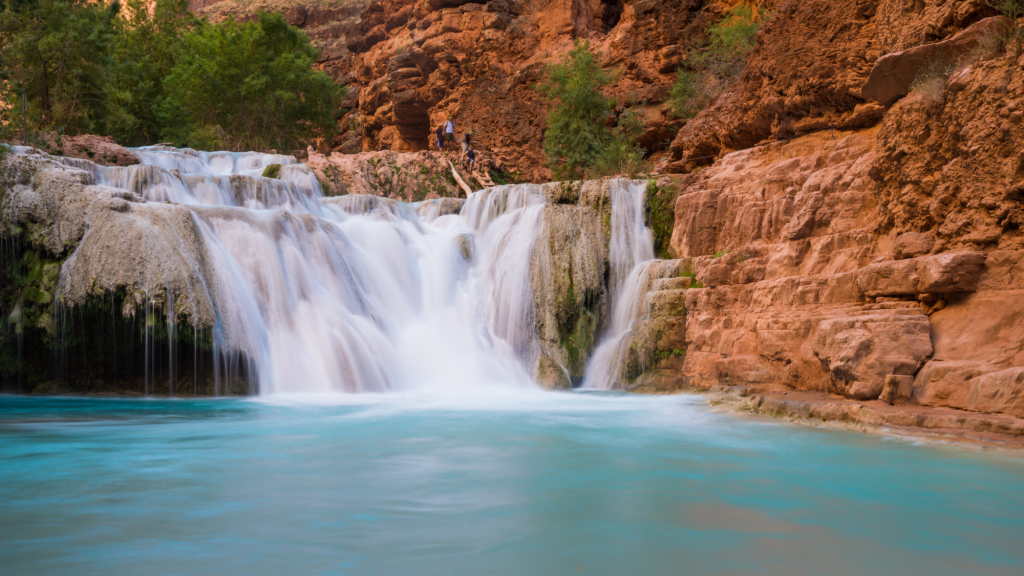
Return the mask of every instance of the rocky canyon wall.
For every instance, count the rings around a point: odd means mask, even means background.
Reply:
[[[196,2],[192,9],[213,19],[252,19],[257,10],[278,9],[294,24],[304,29],[323,50],[320,66],[350,89],[340,124],[343,134],[333,145],[336,152],[379,151],[411,152],[428,149],[431,130],[452,115],[460,129],[474,129],[477,146],[525,179],[537,181],[548,179],[541,148],[547,107],[534,88],[546,65],[557,61],[571,49],[576,39],[587,39],[600,53],[602,66],[619,71],[619,78],[609,91],[618,101],[617,114],[631,109],[643,118],[644,128],[641,143],[652,153],[666,150],[684,122],[671,116],[665,103],[677,69],[688,50],[704,41],[704,33],[736,0],[499,0],[483,3],[458,0],[342,0],[267,2],[225,0],[218,2]]]
[[[1019,60],[1011,53],[980,52],[949,74],[922,81],[888,108],[877,127],[850,131],[822,132],[733,152],[681,183],[670,250],[696,271],[691,287],[649,292],[649,321],[667,314],[685,325],[685,331],[641,333],[639,341],[663,341],[646,358],[648,371],[627,385],[642,390],[669,390],[684,387],[742,386],[745,395],[813,391],[858,401],[882,400],[899,405],[952,408],[1010,418],[968,423],[977,429],[1020,432],[1024,411],[1024,296],[1020,184],[1024,135],[1017,103],[1024,93]],[[892,54],[897,58],[916,58],[914,49]]]

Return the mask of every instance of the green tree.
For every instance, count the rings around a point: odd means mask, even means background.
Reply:
[[[613,75],[601,68],[587,41],[581,42],[577,41],[574,48],[560,63],[549,66],[544,81],[536,88],[548,98],[551,105],[547,118],[547,130],[544,137],[543,146],[549,166],[558,178],[580,178],[595,165],[606,151],[611,135],[604,122],[612,115],[615,100],[602,94],[602,89],[614,81]]]
[[[247,149],[285,148],[304,144],[315,138],[331,137],[336,124],[334,115],[344,90],[323,73],[311,69],[318,55],[303,32],[289,25],[280,14],[259,13],[257,22],[242,23],[228,22],[218,25],[196,27],[186,38],[176,63],[164,81],[164,94],[157,106],[157,117],[163,127],[162,136],[180,145],[236,150]]]
[[[634,178],[640,173],[646,171],[647,165],[645,160],[646,150],[637,143],[643,132],[643,123],[640,115],[631,110],[626,110],[619,116],[617,126],[610,130],[602,153],[586,171],[587,177],[596,178],[617,175],[627,175]]]
[[[24,90],[29,99],[33,123],[40,129],[65,128],[70,131],[100,131],[106,111],[105,88],[109,49],[120,4],[115,0],[109,4],[84,0],[9,0],[0,13],[0,56],[6,61],[13,85]]]
[[[690,118],[714,102],[727,86],[736,80],[744,69],[746,57],[756,44],[756,34],[767,13],[752,2],[745,2],[731,9],[722,20],[709,29],[709,41],[706,47],[692,50],[686,62],[687,69],[680,69],[676,81],[671,90],[669,102],[674,115],[681,118]]]
[[[144,0],[127,0],[118,23],[117,34],[112,45],[112,63],[107,91],[109,109],[106,124],[107,132],[123,144],[132,145],[152,144],[159,139],[163,128],[156,114],[156,104],[164,93],[164,79],[168,77],[183,49],[185,36],[205,23],[188,11],[188,0],[158,0],[153,4]]]

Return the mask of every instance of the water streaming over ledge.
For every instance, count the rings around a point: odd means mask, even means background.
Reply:
[[[203,282],[187,289],[201,294],[215,308],[214,354],[240,364],[258,393],[307,393],[532,387],[539,354],[535,286],[530,286],[534,244],[544,225],[543,210],[549,202],[542,186],[530,184],[499,186],[472,194],[468,200],[442,199],[410,204],[373,196],[325,197],[312,170],[288,156],[253,153],[204,152],[156,146],[137,149],[142,165],[106,168],[84,160],[58,159],[65,164],[90,172],[98,184],[119,188],[152,202],[171,202],[188,207],[201,236],[208,266]],[[629,276],[637,265],[653,257],[650,232],[644,225],[644,184],[617,179],[608,185],[611,204],[608,290],[615,308],[619,294],[632,299]],[[613,319],[607,338],[617,339],[623,323]],[[261,176],[272,163],[278,165],[276,178]],[[172,325],[176,314],[166,314]]]
[[[611,234],[609,252],[609,261],[611,276],[610,285],[612,313],[608,327],[590,361],[582,387],[590,389],[611,390],[618,384],[625,353],[624,346],[628,346],[629,338],[636,322],[643,312],[642,307],[649,265],[654,257],[652,232],[644,225],[644,195],[638,184],[617,182],[612,188]]]

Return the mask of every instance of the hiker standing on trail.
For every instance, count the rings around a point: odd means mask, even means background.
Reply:
[[[446,141],[446,145],[450,144],[454,145],[455,139],[455,123],[452,116],[449,116],[444,126],[445,135]]]
[[[471,146],[471,142],[473,131],[469,129],[464,135],[461,143],[462,149],[464,155]]]
[[[436,129],[435,134],[435,144],[439,151],[443,151],[444,146],[443,133],[443,125],[439,124]]]
[[[469,171],[471,172],[475,171],[475,152],[470,144],[465,154],[468,160]]]

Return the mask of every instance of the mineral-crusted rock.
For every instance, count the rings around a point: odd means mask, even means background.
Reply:
[[[11,156],[3,183],[2,227],[6,235],[17,229],[24,229],[29,243],[55,256],[66,256],[57,288],[57,298],[67,306],[83,305],[88,298],[123,289],[128,293],[121,312],[131,315],[148,303],[199,328],[213,327],[214,315],[212,294],[217,288],[206,280],[210,275],[201,238],[191,211],[184,206],[144,202],[122,190],[93,185],[93,174],[41,154]]]
[[[457,198],[465,196],[452,177],[447,160],[440,154],[428,152],[405,153],[383,152],[370,152],[354,154],[333,153],[327,157],[309,148],[306,162],[315,173],[326,194],[330,196],[346,194],[373,195],[408,201],[441,198]]]
[[[62,136],[63,147],[61,154],[65,157],[75,158],[88,160],[104,166],[125,166],[137,164],[141,161],[135,153],[119,145],[113,138],[108,136],[82,135],[78,136]]]
[[[689,259],[674,260],[655,260],[645,265],[641,288],[642,298],[637,307],[632,333],[627,335],[620,347],[626,356],[620,364],[621,372],[618,376],[620,383],[630,391],[665,392],[679,388],[677,373],[682,364],[685,347],[686,321],[686,290],[692,286],[693,262]]]
[[[601,320],[606,316],[607,302],[604,274],[608,256],[607,239],[596,211],[586,206],[554,204],[545,206],[542,213],[542,230],[536,239],[531,257],[531,282],[535,304],[538,334],[541,350],[541,361],[537,372],[543,376],[542,384],[552,387],[565,387],[564,374],[576,382],[582,379],[589,355],[596,341]],[[562,368],[558,371],[551,367],[552,363]]]

